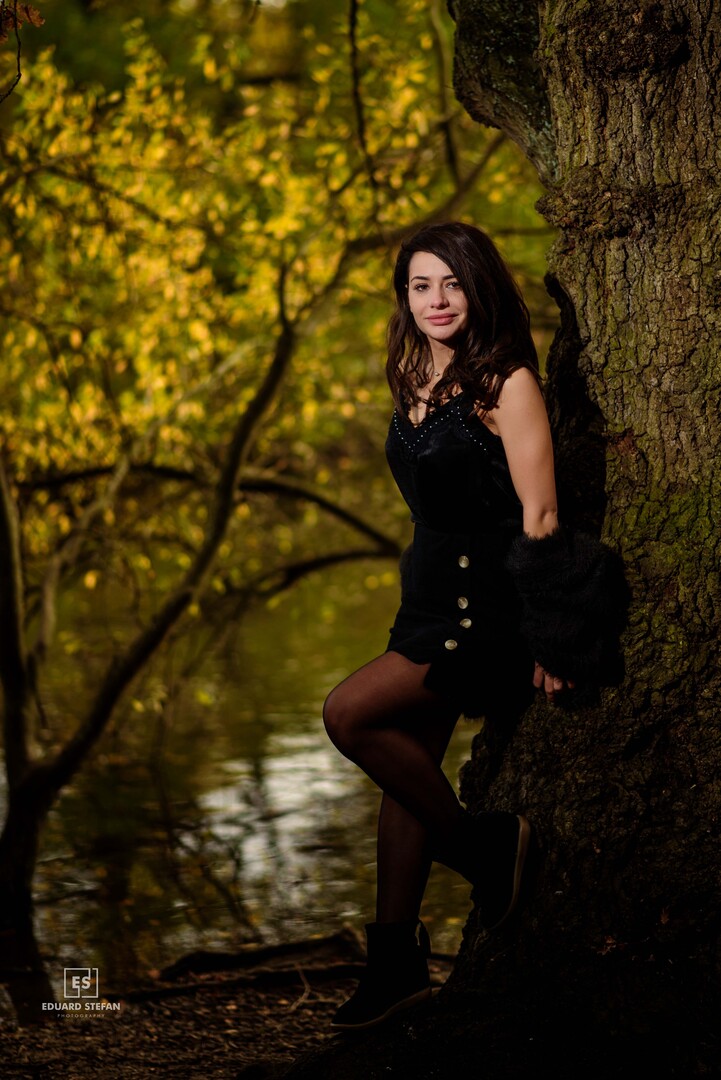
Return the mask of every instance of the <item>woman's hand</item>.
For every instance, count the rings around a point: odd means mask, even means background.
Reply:
[[[549,702],[553,702],[556,694],[561,692],[565,689],[574,689],[575,683],[569,680],[565,680],[549,673],[536,661],[534,670],[533,683],[534,687],[543,690]]]

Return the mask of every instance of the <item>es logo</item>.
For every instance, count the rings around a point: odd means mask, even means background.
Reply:
[[[64,973],[64,997],[78,999],[85,998],[98,998],[98,968],[65,968]]]

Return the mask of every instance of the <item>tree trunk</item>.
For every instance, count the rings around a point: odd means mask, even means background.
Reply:
[[[512,732],[487,724],[462,775],[461,793],[470,808],[524,809],[536,828],[540,859],[526,907],[513,928],[484,936],[472,914],[452,979],[430,1008],[364,1039],[363,1051],[334,1047],[328,1073],[317,1068],[312,1076],[517,1077],[636,1077],[642,1069],[660,1076],[721,1075],[718,1035],[721,889],[718,854],[721,827],[720,624],[719,576],[719,474],[714,467],[721,440],[721,227],[721,14],[711,0],[450,0],[457,27],[455,91],[476,120],[505,129],[535,163],[547,188],[539,209],[561,232],[549,255],[548,287],[560,305],[562,324],[549,358],[548,397],[556,439],[562,517],[568,524],[596,524],[624,560],[634,600],[625,645],[626,681],[571,709],[536,705]]]
[[[5,936],[16,930],[23,931],[32,921],[32,884],[37,856],[39,833],[43,819],[31,805],[17,805],[16,800],[11,800],[0,841],[0,890],[2,897],[0,904],[0,932]]]
[[[12,1002],[19,1025],[35,1023],[48,1018],[42,1010],[42,1003],[55,1000],[55,993],[49,978],[35,937],[33,919],[32,886],[37,856],[40,831],[44,824],[52,798],[43,780],[42,769],[28,772],[24,781],[9,791],[7,813],[0,839],[0,977]]]
[[[562,1],[540,5],[540,34],[536,53],[552,119],[553,151],[539,164],[550,188],[539,208],[562,231],[549,256],[549,284],[561,307],[562,325],[548,364],[564,517],[603,515],[603,534],[623,556],[635,600],[626,645],[627,680],[593,707],[570,713],[542,706],[526,718],[501,757],[481,748],[463,780],[470,801],[525,806],[543,837],[544,857],[537,887],[516,944],[526,966],[557,966],[564,955],[577,988],[578,963],[594,973],[594,1012],[612,1027],[632,1033],[648,1020],[649,1002],[628,995],[638,981],[658,1011],[700,990],[707,1005],[717,996],[721,883],[716,861],[721,820],[719,699],[719,480],[713,464],[719,453],[721,364],[719,182],[721,138],[719,12],[703,0],[644,4],[631,0]],[[457,3],[460,65],[472,84],[472,22],[491,4]],[[490,940],[472,958],[468,949],[457,982],[484,980],[484,964],[496,948]],[[584,461],[583,485],[572,463]]]

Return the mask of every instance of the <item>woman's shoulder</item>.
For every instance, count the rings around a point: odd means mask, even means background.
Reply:
[[[498,418],[510,414],[523,414],[540,410],[546,411],[539,378],[536,372],[528,367],[519,367],[506,377],[500,390],[494,412]]]
[[[536,371],[527,366],[520,366],[505,377],[499,396],[499,405],[502,398],[511,399],[522,398],[526,396],[536,397],[540,395],[540,378]]]
[[[473,411],[494,433],[498,433],[497,420],[509,414],[522,413],[542,407],[546,411],[540,388],[540,381],[537,373],[528,367],[523,366],[516,369],[504,378],[498,394],[496,405],[491,410],[484,409],[482,402],[475,402]]]

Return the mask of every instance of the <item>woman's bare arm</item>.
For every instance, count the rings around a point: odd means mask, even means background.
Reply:
[[[493,410],[492,416],[503,443],[514,487],[523,506],[523,527],[527,535],[538,539],[554,531],[558,527],[557,507],[551,434],[545,406],[538,384],[532,372],[524,368],[516,371],[506,380],[500,394],[497,408]]]
[[[557,505],[551,434],[545,405],[535,376],[528,369],[522,368],[513,373],[505,382],[500,394],[498,404],[491,415],[495,427],[502,439],[514,487],[523,507],[523,527],[526,534],[533,538],[541,538],[553,532],[558,526]],[[546,672],[537,662],[533,680],[536,688],[543,688],[549,700],[553,700],[554,694],[573,684]]]

